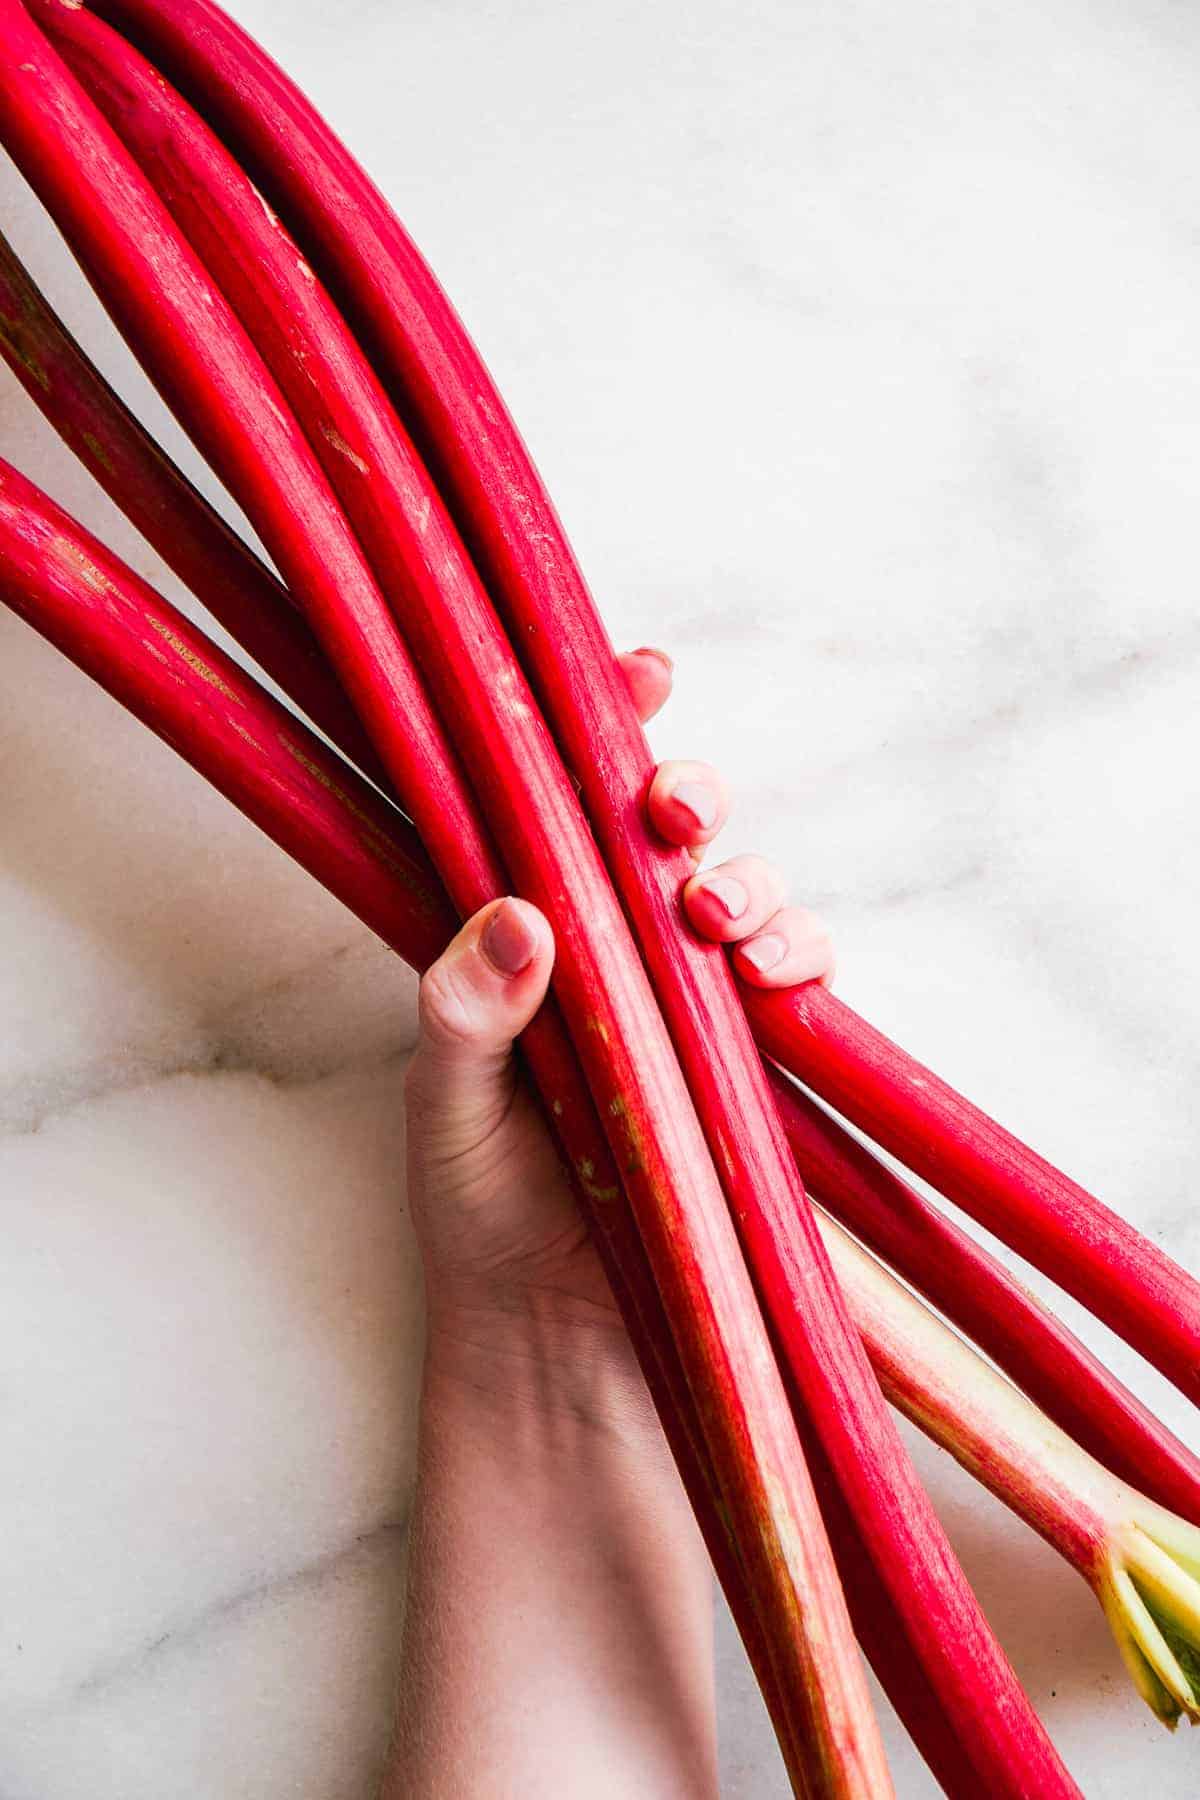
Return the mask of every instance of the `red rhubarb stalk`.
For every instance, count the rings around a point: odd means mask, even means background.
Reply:
[[[376,756],[343,692],[331,678],[317,640],[285,589],[201,495],[129,411],[62,324],[9,245],[0,236],[0,355],[69,447],[170,568],[312,720],[374,779],[382,775]]]
[[[326,445],[326,468],[385,586],[390,573],[394,603],[493,817],[525,894],[540,897],[537,846],[522,854],[522,831],[530,805],[545,810],[553,797],[528,783],[532,771],[559,770],[523,680],[480,589],[447,581],[453,558],[439,534],[439,507],[420,491],[412,460],[370,372],[291,245],[211,139],[152,77],[141,76],[130,51],[81,13],[69,13],[55,26],[72,62],[227,292],[317,445]],[[745,1225],[752,1263],[774,1322],[820,1316],[786,1341],[786,1371],[801,1402],[802,1418],[822,1447],[922,1661],[943,1684],[948,1708],[993,1760],[997,1747],[979,1727],[997,1718],[991,1698],[973,1714],[960,1645],[947,1652],[945,1633],[978,1638],[972,1660],[992,1664],[999,1682],[1016,1687],[907,1463],[829,1277],[824,1257],[719,954],[683,943],[667,885],[657,888],[658,909],[642,909],[641,930],[680,944],[680,955],[650,957],[661,991],[672,976],[683,997],[674,1012],[675,1034],[734,1208]],[[728,1079],[715,1081],[707,1048],[722,1024],[734,1033],[728,1049],[753,1079],[747,1097]],[[570,829],[570,789],[561,784],[553,836],[561,845]],[[435,565],[435,586],[411,578],[415,561]],[[703,1007],[698,998],[710,988],[726,1005]],[[824,1307],[811,1310],[811,1293],[825,1291]],[[416,494],[420,526],[410,524]]]
[[[772,1646],[780,1687],[794,1706],[808,1765],[792,1777],[822,1794],[886,1793],[887,1774],[846,1610],[815,1500],[712,1165],[648,982],[564,771],[552,753],[513,771],[501,727],[489,795],[520,889],[548,912],[556,931],[555,989],[621,1170],[687,1370],[711,1458]],[[164,393],[242,504],[317,631],[460,911],[503,889],[464,787],[449,783],[457,765],[431,714],[395,626],[342,514],[281,395],[223,300],[116,139],[15,0],[0,0],[8,57],[0,69],[0,112],[6,145],[54,215],[106,304]],[[427,512],[417,538],[430,536]],[[429,727],[413,728],[423,708]]]
[[[994,1256],[917,1192],[794,1083],[772,1068],[772,1081],[784,1126],[807,1186],[821,1205],[914,1287],[996,1363],[1061,1428],[1116,1475],[1186,1519],[1200,1526],[1200,1460],[1044,1305]]]
[[[1200,1402],[1200,1284],[1153,1242],[1057,1170],[824,989],[811,984],[776,996],[747,989],[744,997],[761,1048],[915,1172],[1083,1304],[1164,1373],[1190,1399]]]
[[[581,1102],[564,1109],[568,1167],[592,1167],[592,1196],[582,1193],[614,1286],[642,1357],[666,1429],[782,1741],[791,1727],[748,1590],[711,1498],[711,1478],[683,1379],[628,1212],[622,1205],[597,1207],[595,1193],[619,1190],[615,1173],[604,1173],[608,1151],[584,1091]],[[88,631],[92,615],[84,603],[77,618],[51,613],[46,633],[221,786],[220,726],[225,714],[195,704],[212,698],[196,672],[218,666],[221,654],[178,616],[165,627],[183,659],[147,657],[145,645],[156,645],[164,630],[162,613],[148,614],[129,632],[101,638],[99,647]],[[822,1470],[821,1498],[856,1630],[892,1700],[931,1767],[949,1793],[971,1786],[971,1772],[926,1680],[909,1655],[902,1635],[891,1625],[887,1599],[855,1538],[852,1521],[827,1472]],[[286,730],[286,743],[299,747],[290,761],[269,766],[257,791],[284,808],[289,804],[288,773],[317,770],[321,785],[315,792],[341,826],[346,806],[389,822],[397,840],[403,879],[411,886],[414,869],[423,870],[429,909],[448,919],[451,915],[410,824],[398,813],[380,812],[377,795],[356,798],[353,773],[330,765],[317,739],[304,746],[303,728],[268,703],[252,732],[238,728],[242,758],[256,756]],[[324,866],[305,864],[418,968],[429,959],[415,953],[386,905],[381,916],[372,909],[371,869],[359,870],[360,887],[332,877]],[[141,510],[145,444],[150,446],[152,475],[166,457],[134,426],[135,436],[117,438],[122,455],[108,460],[121,477],[133,477],[128,497],[115,481],[111,496],[135,518]],[[163,512],[152,515],[154,524],[169,541],[186,541],[205,525],[192,515],[205,504],[183,479],[162,488]],[[94,410],[104,399],[93,383],[69,390],[80,403],[67,441],[107,440],[111,425],[132,425],[129,416]],[[243,803],[245,809],[302,861],[307,861],[287,830]],[[208,574],[204,561],[194,559],[187,569],[198,597],[205,600]],[[33,398],[52,405],[60,389],[33,382]],[[23,611],[38,625],[38,596],[23,591]],[[26,338],[45,356],[44,335],[27,319]],[[258,579],[272,580],[240,544],[239,555]],[[207,763],[201,721],[219,740]],[[291,802],[305,809],[314,801],[310,784]],[[226,688],[242,682],[241,671],[230,667],[223,678]],[[284,686],[287,673],[266,663],[266,670]],[[322,664],[323,679],[332,690],[333,674]],[[648,1334],[640,1321],[658,1319]],[[74,361],[83,354],[67,339]],[[136,587],[130,603],[136,620]],[[655,1356],[647,1363],[646,1340]],[[564,1118],[554,1121],[563,1136]]]
[[[19,476],[0,470],[0,591],[15,609],[178,751],[415,967],[423,969],[448,939],[454,915],[411,825],[200,632]],[[588,1215],[723,1585],[785,1746],[794,1729],[735,1549],[728,1540],[686,1384],[602,1132],[576,1069],[574,1084],[560,1071],[557,1091],[567,1102],[552,1117],[584,1211]],[[921,1671],[907,1653],[836,1488],[819,1465],[822,1498],[857,1633],[930,1766],[950,1794],[970,1788],[972,1772]],[[190,499],[181,489],[175,496],[184,528]]]
[[[1200,1461],[989,1253],[928,1203],[777,1070],[771,1072],[789,1141],[804,1180],[827,1209],[923,1294],[980,1347],[1057,1423],[1115,1473],[1184,1517],[1200,1524]],[[375,756],[287,591],[205,501],[113,392],[54,313],[12,251],[0,237],[0,352],[43,412],[112,498],[208,609],[255,657],[268,675],[364,769]],[[423,862],[417,839],[410,831],[403,858]]]
[[[497,733],[513,741],[513,767],[559,766],[534,723],[533,707],[511,655],[425,475],[364,358],[312,273],[220,144],[120,38],[79,11],[65,18],[46,15],[65,55],[234,306],[295,410],[376,569],[383,589],[424,654],[427,671],[463,735],[463,707],[456,683],[442,680],[454,661],[481,663],[487,643],[493,654],[477,693],[504,695],[503,708],[483,709],[474,735],[476,780],[489,787],[495,770]],[[511,847],[520,821],[509,816],[502,835]],[[536,894],[537,869],[526,869],[523,887]],[[571,805],[566,780],[560,776],[560,807]],[[445,606],[443,588],[454,591],[458,609]],[[559,822],[550,835],[561,843],[564,828]],[[524,798],[537,805],[537,790]]]
[[[544,763],[548,749],[533,726],[534,704],[482,592],[463,570],[451,588],[454,605],[447,608],[444,595],[458,559],[439,506],[371,370],[323,289],[245,177],[193,113],[112,33],[79,10],[61,18],[47,10],[47,20],[70,63],[234,306],[304,425],[387,593],[425,662],[426,673],[464,742],[465,711],[452,665],[479,669],[473,764],[477,780],[488,782],[495,770],[497,733],[512,746],[513,771]],[[860,1557],[852,1575],[851,1611],[892,1695],[942,1778],[963,1779],[970,1767],[939,1716],[936,1697],[923,1671],[908,1672],[902,1633],[887,1658],[875,1618],[890,1600],[868,1560]],[[827,1522],[843,1561],[853,1556],[854,1520],[828,1477],[821,1487]],[[511,848],[520,818],[508,818],[502,836]],[[412,571],[415,563],[436,573],[433,587]],[[505,711],[487,705],[487,695],[505,695]]]
[[[635,802],[650,775],[645,737],[611,668],[611,651],[544,487],[493,384],[445,296],[385,200],[291,82],[211,0],[97,0],[96,10],[113,20],[151,56],[216,126],[292,226],[385,375],[530,666],[564,753],[572,764],[644,945],[653,940],[644,913],[669,919],[683,865],[638,841],[643,817]],[[819,990],[788,1021],[752,1010],[756,1030],[783,1064],[927,1177],[1091,1309],[1194,1398],[1200,1397],[1200,1286],[1149,1241]],[[741,1054],[725,1064],[750,1093]]]
[[[547,500],[501,402],[437,285],[377,193],[295,92],[216,8],[183,0],[104,7],[161,59],[166,39],[171,68],[233,143],[266,193],[297,229],[304,253],[352,311],[415,430],[528,664],[566,757],[576,775],[650,968],[767,1311],[788,1351],[786,1363],[798,1415],[826,1458],[908,1643],[976,1761],[979,1792],[1056,1791],[1067,1779],[972,1596],[897,1439],[833,1281],[817,1228],[794,1170],[724,959],[686,934],[677,907],[687,859],[652,842],[640,805],[651,773],[650,756],[615,659]],[[786,1327],[798,1317],[806,1322],[803,1338]],[[484,769],[466,750],[478,781]]]
[[[1200,1461],[993,1257],[882,1164],[795,1085],[773,1071],[777,1101],[803,1178],[818,1200],[980,1346],[1050,1417],[1115,1473],[1180,1515],[1200,1524]],[[0,237],[0,352],[46,416],[114,500],[217,619],[247,648],[265,670],[362,767],[371,767],[375,755],[286,590],[198,493],[113,392],[54,313],[14,254]],[[404,857],[420,857],[414,833]]]
[[[407,821],[181,615],[20,476],[0,462],[0,596],[165,739],[283,847],[418,967],[432,959],[454,925]],[[1192,1677],[1200,1636],[1200,1532],[1119,1483],[1081,1451],[828,1219],[821,1228],[877,1373],[890,1399],[1067,1557],[1097,1591],[1140,1691],[1166,1722],[1200,1709]],[[662,1373],[665,1338],[651,1285],[648,1314],[625,1314],[652,1370]],[[695,1491],[734,1595],[743,1594],[702,1475]],[[684,1427],[675,1396],[688,1408],[686,1388],[671,1388],[670,1372],[656,1394],[669,1430]],[[933,1762],[949,1792],[962,1792],[963,1768],[945,1759]],[[568,1126],[568,1153],[589,1148],[583,1114]],[[682,1428],[683,1467],[697,1475],[689,1433]],[[766,1654],[751,1618],[750,1647]],[[764,1686],[772,1692],[773,1671],[764,1663]],[[631,1239],[632,1261],[640,1264],[640,1245]],[[863,1624],[872,1628],[874,1616],[864,1604]]]
[[[19,475],[0,462],[0,597],[155,731],[418,968],[430,962],[453,929],[452,914],[408,822],[180,614]],[[691,1400],[680,1374],[655,1288],[627,1211],[616,1204],[601,1208],[598,1247],[615,1268],[617,1293],[686,1483],[779,1728],[781,1740],[803,1766],[792,1719],[770,1661],[769,1640],[752,1609],[736,1552],[728,1542],[698,1440]],[[839,1498],[831,1489],[831,1522],[860,1630],[934,1772],[950,1794],[970,1791],[971,1772],[917,1666],[906,1660]],[[571,1168],[594,1159],[594,1175],[606,1180],[607,1146],[584,1093],[584,1104],[553,1117]],[[575,1180],[586,1213],[596,1184]]]
[[[4,601],[183,757],[409,963],[423,969],[441,952],[458,923],[418,837],[391,804],[191,622],[11,466],[0,460],[0,592]]]
[[[1098,1597],[1137,1688],[1156,1715],[1172,1728],[1182,1714],[1200,1723],[1200,1529],[1127,1486],[1050,1421],[1031,1402],[832,1223],[828,1226],[833,1257],[883,1388],[892,1402],[1050,1543],[1084,1577]]]
[[[27,480],[0,459],[0,598],[176,751],[414,968],[425,970],[456,930],[455,915],[411,825],[394,807],[191,622]],[[568,1102],[551,1118],[569,1170],[592,1166],[591,1192],[575,1174],[576,1193],[595,1230],[596,1240],[690,1498],[781,1738],[788,1743],[794,1720],[775,1679],[768,1635],[761,1626],[720,1508],[690,1396],[629,1208],[616,1201],[596,1207],[593,1193],[601,1184],[618,1195],[620,1181],[579,1072],[559,1082]],[[174,500],[185,516],[197,497],[179,492]],[[802,1766],[802,1752],[792,1743],[791,1757]]]

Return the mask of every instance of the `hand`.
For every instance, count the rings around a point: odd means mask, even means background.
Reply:
[[[565,1334],[575,1363],[580,1328],[624,1344],[615,1304],[535,1099],[517,1075],[512,1045],[545,997],[555,954],[551,930],[544,916],[527,902],[504,898],[483,909],[468,922],[420,984],[420,1038],[407,1077],[409,1196],[425,1266],[431,1347],[442,1339],[473,1356],[477,1374],[485,1373],[501,1329],[506,1353],[516,1319],[533,1363],[562,1354]],[[683,892],[687,916],[698,933],[731,946],[739,973],[758,986],[783,986],[832,976],[829,937],[809,912],[784,905],[780,873],[759,857],[740,856],[694,875]],[[688,847],[698,860],[723,826],[730,806],[720,775],[702,763],[671,761],[659,766],[648,796],[649,822],[666,841]],[[658,712],[671,690],[671,664],[660,652],[640,650],[621,659],[641,718]],[[509,1361],[501,1377],[507,1385],[520,1376]]]
[[[426,1272],[428,1328],[394,1762],[385,1795],[553,1792],[567,1766],[578,1797],[718,1794],[710,1564],[621,1322],[536,1100],[518,1076],[512,1046],[545,997],[555,952],[549,922],[529,903],[502,898],[475,915],[422,980],[419,1038],[407,1079],[409,1193]],[[808,914],[782,906],[782,880],[761,858],[739,857],[689,879],[682,900],[695,930],[729,946],[746,980],[771,986],[830,976],[829,940]],[[648,794],[649,821],[664,839],[701,855],[724,824],[729,806],[721,779],[703,764],[671,762],[659,767]],[[622,660],[640,716],[651,717],[670,693],[670,662],[656,652],[638,651]]]

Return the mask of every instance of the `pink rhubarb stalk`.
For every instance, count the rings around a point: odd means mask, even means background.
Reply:
[[[453,509],[453,513],[525,657],[560,744],[577,777],[644,948],[664,942],[676,966],[684,954],[673,909],[684,865],[646,840],[638,799],[650,775],[649,749],[614,669],[609,645],[545,489],[489,376],[441,289],[382,196],[292,83],[211,0],[98,0],[96,8],[138,42],[216,126],[295,231],[383,373]],[[765,1018],[747,987],[755,1029],[772,1056],[924,1174],[961,1205],[1105,1320],[1191,1396],[1200,1397],[1200,1285],[1133,1229],[819,990],[799,1005],[795,1019]],[[726,1000],[696,971],[721,1030],[711,1041],[738,1043]],[[753,1093],[741,1049],[722,1063],[747,1096]],[[686,1059],[696,1008],[671,1028]],[[688,1066],[694,1092],[704,1113],[704,1084]]]
[[[788,1711],[769,1663],[769,1648],[715,1506],[700,1434],[648,1269],[623,1205],[596,1207],[595,1192],[619,1191],[615,1173],[604,1173],[607,1148],[584,1094],[554,1122],[565,1140],[569,1168],[592,1168],[591,1193],[581,1193],[644,1366],[717,1568],[782,1739],[789,1735]],[[220,653],[181,618],[164,627],[162,613],[147,613],[138,625],[135,588],[129,601],[135,626],[96,645],[87,603],[78,606],[74,650],[59,613],[41,627],[120,699],[143,693],[140,714],[221,787],[222,719],[194,701],[210,698],[203,686],[188,697],[182,669],[191,681],[220,662]],[[136,520],[145,517],[144,488],[149,477],[158,501],[149,515],[154,531],[169,544],[204,540],[206,504],[182,478],[162,484],[157,477],[167,458],[123,411],[113,411],[96,380],[66,385],[33,380],[29,390],[72,444],[102,442],[112,497]],[[887,1599],[855,1539],[852,1521],[825,1471],[820,1492],[857,1633],[931,1767],[950,1793],[971,1785],[971,1770],[900,1633],[890,1626]],[[265,792],[287,807],[287,773],[294,763],[321,771],[326,801],[339,825],[346,806],[390,821],[408,881],[414,868],[424,869],[431,907],[450,917],[411,825],[398,814],[379,813],[377,796],[355,800],[353,774],[344,768],[331,777],[316,739],[303,748],[303,728],[268,703],[252,732],[237,727],[243,757],[252,757],[284,731],[296,757],[268,771]],[[36,350],[39,370],[61,365],[72,376],[84,358],[56,320],[47,330],[44,304],[24,307],[21,338],[13,350]],[[320,866],[312,870],[419,968],[424,965],[384,910],[383,920]],[[244,546],[232,540],[254,591],[274,581]],[[185,570],[199,598],[207,599],[210,572],[202,556],[190,560]],[[181,647],[181,660],[144,655],[165,630]],[[305,860],[288,835],[286,813],[280,829],[242,803],[276,838]],[[198,720],[218,736],[206,763]],[[39,597],[25,592],[22,610],[38,625]],[[266,672],[286,686],[288,670],[265,661]],[[242,672],[228,667],[224,687],[237,688]],[[35,290],[20,271],[26,302]],[[321,664],[322,679],[334,690],[332,672]],[[63,419],[62,395],[74,402]],[[372,894],[369,869],[362,890]],[[296,804],[311,805],[307,790]]]
[[[188,620],[12,468],[0,461],[0,598],[164,740],[412,965],[421,970],[438,954],[454,930],[454,915],[408,821]],[[700,1430],[648,1265],[627,1209],[614,1201],[595,1208],[597,1179],[620,1191],[605,1141],[585,1093],[552,1117],[570,1170],[591,1167],[592,1178],[575,1180],[667,1433],[791,1766],[803,1770],[806,1755],[771,1659],[770,1634],[761,1626],[708,1469]],[[857,1628],[877,1658],[895,1663],[890,1690],[905,1695],[914,1711],[917,1740],[949,1792],[960,1792],[970,1773],[916,1672],[906,1671],[880,1637],[870,1571],[862,1568],[833,1494],[839,1556],[845,1555]]]
[[[0,459],[0,594],[4,602],[168,744],[409,963],[423,969],[441,953],[458,922],[417,835],[388,801],[191,622],[10,465]]]
[[[1200,1526],[1200,1460],[1044,1305],[994,1256],[917,1192],[794,1083],[772,1068],[772,1081],[784,1125],[807,1186],[821,1205],[914,1287],[996,1363],[1051,1419],[1116,1475],[1186,1519]]]
[[[583,822],[576,822],[573,797],[504,636],[445,515],[367,362],[302,257],[219,142],[120,38],[82,11],[60,12],[41,9],[60,48],[235,308],[301,421],[417,653],[445,716],[453,719],[479,788],[501,812],[501,835],[525,893],[538,898],[544,857],[535,842],[520,860],[523,822],[547,806],[546,774],[557,781],[556,815],[548,836],[560,847],[574,836],[578,868],[590,843]],[[560,933],[566,904],[562,885],[540,891],[548,911],[555,891]],[[509,749],[508,776],[498,779],[500,741]],[[464,693],[460,671],[478,671]]]
[[[1200,1524],[1200,1461],[990,1254],[921,1197],[791,1082],[771,1071],[784,1124],[804,1180],[827,1209],[912,1284],[983,1350],[1058,1424],[1116,1474],[1183,1516]],[[364,769],[374,766],[374,753],[286,590],[206,502],[112,391],[56,316],[8,245],[0,238],[0,353],[65,441],[174,571],[278,684]],[[415,834],[403,853],[418,856]]]
[[[488,791],[519,887],[548,912],[557,930],[555,990],[622,1173],[674,1329],[763,1629],[769,1632],[778,1683],[794,1709],[807,1766],[793,1771],[795,1785],[830,1794],[887,1793],[888,1779],[859,1660],[820,1516],[717,1181],[654,998],[565,773],[552,754],[514,770],[497,753]],[[54,215],[104,300],[158,384],[241,502],[317,631],[460,911],[500,890],[500,880],[448,747],[358,546],[282,397],[222,299],[117,140],[15,0],[1,0],[0,13],[8,55],[0,67],[0,113],[6,145]]]
[[[770,1070],[786,1131],[804,1180],[822,1204],[971,1338],[1058,1424],[1116,1474],[1184,1517],[1200,1524],[1200,1461],[992,1256],[886,1167],[794,1084]],[[311,634],[284,588],[199,494],[113,392],[54,313],[8,245],[0,238],[0,352],[34,401],[115,502],[215,617],[247,648],[267,673],[362,768],[373,769],[374,754]],[[423,863],[416,836],[408,827],[403,857]]]
[[[0,236],[0,355],[68,446],[182,582],[314,722],[362,768],[379,779],[379,762],[343,692],[331,678],[319,645],[285,589],[201,495],[129,411],[62,324],[9,245]]]
[[[167,743],[417,971],[428,968],[457,928],[454,912],[410,822],[182,614],[14,469],[0,459],[0,599]],[[582,1081],[559,1072],[559,1090],[568,1100],[551,1118],[569,1171],[592,1167],[590,1184],[573,1177],[701,1528],[792,1765],[804,1766],[793,1717],[775,1678],[769,1638],[760,1621],[726,1525],[687,1385],[632,1217],[618,1199],[596,1206],[597,1183],[619,1195],[618,1174]],[[178,489],[174,501],[184,515],[202,501]]]
[[[1200,1529],[1124,1484],[1051,1422],[1020,1392],[907,1291],[876,1261],[830,1224],[833,1258],[883,1388],[894,1404],[1039,1533],[1082,1575],[1097,1595],[1137,1689],[1160,1719],[1172,1727],[1183,1713],[1200,1722]]]
[[[189,761],[414,966],[424,968],[451,934],[453,913],[411,825],[191,624],[13,471],[0,469],[0,592],[17,611]],[[783,1743],[790,1746],[795,1730],[735,1548],[730,1544],[687,1386],[604,1139],[580,1078],[559,1070],[556,1092],[567,1101],[552,1117],[584,1211],[588,1215],[714,1561]],[[973,1774],[920,1669],[911,1661],[828,1471],[819,1468],[822,1500],[857,1633],[927,1761],[950,1794],[969,1789]],[[182,487],[174,494],[182,531],[193,499]]]
[[[454,925],[431,870],[402,816],[191,624],[19,475],[0,462],[0,596],[169,743],[418,968],[435,956]],[[1120,1483],[1059,1431],[830,1219],[820,1226],[877,1373],[890,1399],[1058,1549],[1094,1586],[1141,1693],[1166,1722],[1200,1710],[1194,1678],[1200,1630],[1200,1532]]]
[[[1200,1401],[1200,1284],[1154,1243],[902,1051],[826,990],[811,984],[776,996],[745,989],[746,1005],[764,1052],[1105,1322],[1195,1401]]]
[[[639,805],[650,773],[649,753],[606,638],[520,440],[446,301],[379,197],[298,97],[213,7],[135,4],[105,9],[162,57],[162,21],[181,47],[184,82],[218,121],[271,199],[298,228],[304,252],[353,311],[415,429],[529,667],[586,802],[653,975],[768,1313],[778,1329],[798,1315],[807,1321],[804,1341],[789,1336],[787,1366],[799,1415],[819,1442],[911,1647],[977,1756],[979,1782],[996,1791],[1030,1777],[1027,1764],[1044,1760],[1043,1785],[1062,1778],[1056,1761],[953,1560],[871,1382],[781,1135],[724,960],[684,932],[677,909],[685,861],[650,840]]]

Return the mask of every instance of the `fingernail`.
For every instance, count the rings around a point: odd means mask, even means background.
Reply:
[[[774,934],[768,934],[751,940],[740,946],[740,953],[759,973],[764,973],[777,965],[786,954],[787,946],[783,938]]]
[[[506,900],[492,913],[481,936],[480,944],[485,957],[500,974],[506,977],[514,977],[528,967],[536,954],[538,940],[520,908]]]
[[[676,803],[692,815],[701,830],[708,830],[715,824],[717,816],[717,800],[710,788],[700,782],[682,782],[674,789],[671,798]]]
[[[665,666],[669,671],[673,671],[674,667],[673,659],[664,651],[655,647],[643,646],[635,650],[633,654],[653,657]]]
[[[744,915],[748,905],[748,892],[741,882],[729,876],[716,876],[702,881],[701,886],[704,893],[713,897],[732,921]]]

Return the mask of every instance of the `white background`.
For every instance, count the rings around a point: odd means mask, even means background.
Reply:
[[[388,190],[465,314],[543,467],[619,644],[663,643],[678,659],[678,696],[654,734],[659,749],[721,761],[739,796],[731,844],[767,850],[835,927],[845,996],[1197,1268],[1198,763],[1198,213],[1200,25],[1167,0],[749,4],[496,5],[241,0],[237,10],[319,101]],[[368,1800],[388,1727],[420,1324],[398,1172],[400,1058],[411,1037],[411,984],[353,921],[23,626],[0,616],[0,699],[0,1793],[8,1800]],[[1196,1793],[1200,1745],[1162,1733],[1131,1695],[1092,1598],[1075,1575],[940,1456],[921,1447],[920,1464],[989,1614],[1088,1797]],[[174,445],[179,443],[27,194],[6,168],[0,190],[14,240],[105,368]],[[4,377],[0,448],[171,593],[177,590]],[[734,1800],[781,1795],[781,1772],[735,1643],[721,1654],[726,1793]],[[1092,1340],[1196,1441],[1188,1410],[1097,1330]],[[930,1780],[889,1724],[900,1795],[930,1794]]]

